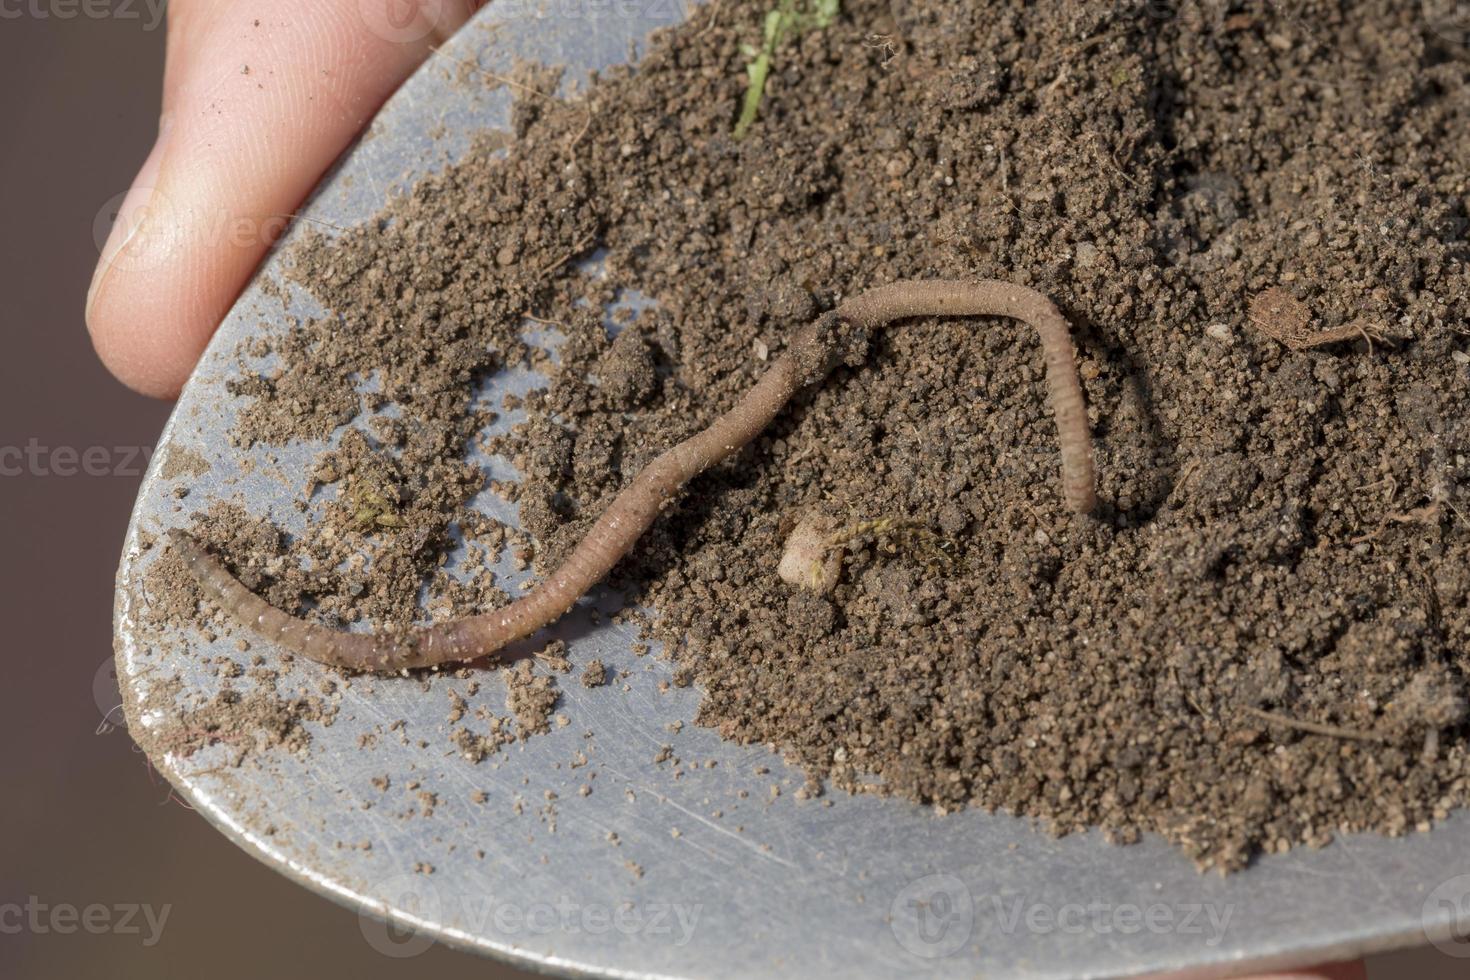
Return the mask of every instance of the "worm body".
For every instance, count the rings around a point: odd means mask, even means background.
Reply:
[[[425,627],[352,634],[291,617],[251,592],[184,530],[170,530],[169,539],[204,592],[229,614],[267,640],[315,661],[356,670],[391,671],[469,660],[495,652],[559,619],[628,552],[686,482],[732,455],[761,433],[798,391],[821,380],[854,349],[854,341],[895,320],[919,316],[1007,316],[1028,322],[1038,331],[1043,348],[1050,402],[1060,436],[1064,497],[1074,513],[1087,514],[1096,506],[1091,442],[1073,345],[1065,318],[1047,298],[1034,290],[1000,281],[929,280],[895,283],[866,291],[799,331],[789,348],[732,408],[699,433],[672,447],[646,466],[615,499],[558,569],[519,600],[492,612]]]

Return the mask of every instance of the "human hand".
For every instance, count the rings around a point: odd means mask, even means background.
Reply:
[[[86,298],[86,321],[96,352],[116,377],[139,392],[164,399],[176,396],[213,333],[291,215],[380,105],[433,49],[462,25],[485,0],[292,0],[174,0],[168,6],[167,53],[158,139],[121,206]]]

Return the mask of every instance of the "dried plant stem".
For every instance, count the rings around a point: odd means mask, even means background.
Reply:
[[[1248,714],[1264,722],[1307,733],[1363,742],[1381,742],[1385,740],[1382,736],[1372,732],[1368,732],[1298,719],[1253,707],[1247,707],[1242,709]]]
[[[1095,507],[1094,472],[1090,438],[1074,349],[1066,321],[1049,299],[1034,290],[1000,281],[932,280],[894,283],[864,292],[800,331],[788,349],[732,408],[702,431],[671,448],[647,465],[616,498],[558,569],[521,599],[493,612],[426,627],[363,633],[339,631],[292,617],[252,593],[185,531],[171,530],[168,537],[205,593],[227,612],[266,639],[312,660],[356,670],[391,671],[469,660],[495,652],[559,619],[626,554],[688,481],[732,455],[762,432],[797,392],[822,380],[839,363],[860,358],[870,332],[896,320],[920,316],[1007,316],[1028,322],[1040,333],[1051,405],[1060,434],[1064,496],[1072,511],[1085,515]]]

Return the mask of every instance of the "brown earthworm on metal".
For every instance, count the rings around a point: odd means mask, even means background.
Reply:
[[[557,620],[628,553],[664,507],[689,480],[732,455],[762,432],[797,392],[822,380],[839,362],[860,358],[869,332],[895,320],[921,316],[1007,316],[1028,322],[1038,331],[1043,348],[1050,402],[1060,437],[1064,499],[1076,514],[1090,514],[1096,503],[1091,442],[1073,345],[1066,321],[1048,298],[1031,289],[1000,281],[931,280],[894,283],[865,291],[798,332],[789,348],[731,409],[697,434],[672,447],[646,466],[615,499],[558,569],[525,596],[497,611],[434,625],[365,633],[339,631],[292,617],[251,592],[184,530],[169,530],[169,539],[207,596],[262,637],[309,659],[354,670],[391,671],[469,660],[493,653]]]

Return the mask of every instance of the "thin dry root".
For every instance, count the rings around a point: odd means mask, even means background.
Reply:
[[[1375,732],[1358,730],[1298,719],[1253,707],[1246,707],[1243,711],[1262,721],[1306,733],[1355,741],[1378,743],[1386,741],[1385,736]]]
[[[761,433],[797,392],[821,381],[839,362],[854,362],[865,348],[868,334],[896,320],[920,316],[1005,316],[1027,321],[1038,331],[1043,350],[1050,403],[1058,427],[1065,499],[1074,513],[1089,514],[1096,504],[1091,443],[1073,345],[1065,319],[1045,296],[1031,289],[999,281],[934,280],[896,283],[866,291],[797,333],[789,347],[740,401],[703,431],[668,450],[643,469],[617,497],[559,568],[522,598],[494,612],[421,628],[362,633],[337,631],[287,615],[248,590],[183,530],[171,530],[168,537],[207,597],[264,638],[318,662],[359,670],[392,671],[474,659],[497,651],[555,621],[622,559],[687,481],[729,457]]]

